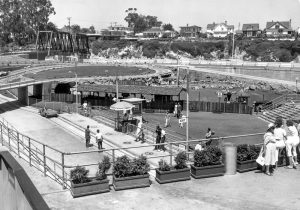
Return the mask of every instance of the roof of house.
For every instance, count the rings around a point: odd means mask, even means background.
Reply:
[[[279,24],[283,26],[283,27],[287,29],[291,29],[291,25],[290,21],[273,21],[271,22],[267,22],[266,27],[266,29],[268,29],[272,27],[273,26],[278,23]]]
[[[215,23],[211,24],[207,24],[207,30],[212,30],[217,26],[222,24],[228,27],[228,29],[234,29],[234,25],[228,25],[224,23]]]
[[[166,95],[175,96],[179,95],[183,88],[179,87],[172,87],[150,86],[141,86],[123,85],[119,85],[117,90],[121,93],[133,93],[149,95]],[[100,92],[115,93],[116,91],[116,86],[114,85],[92,85],[80,84],[82,85],[78,85],[78,91],[89,92]]]
[[[150,33],[159,32],[163,32],[163,30],[159,27],[153,27],[143,32],[144,33]]]
[[[257,23],[250,23],[248,24],[243,24],[242,29],[244,31],[248,30],[249,31],[250,30],[255,31],[259,30],[259,24]]]
[[[180,28],[202,28],[199,26],[193,25],[191,26],[180,26]]]

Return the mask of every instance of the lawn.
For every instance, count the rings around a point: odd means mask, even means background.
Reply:
[[[155,71],[145,68],[138,67],[110,66],[77,66],[75,69],[75,67],[59,69],[54,69],[40,72],[35,74],[31,73],[25,75],[23,76],[38,80],[48,79],[59,78],[67,78],[74,77],[74,73],[75,73],[80,77],[89,77],[114,76],[118,75],[119,76],[137,75],[146,74],[150,74],[155,73]]]
[[[220,137],[232,136],[239,135],[259,133],[265,132],[267,127],[267,123],[259,119],[255,115],[239,114],[229,114],[227,113],[217,114],[209,112],[190,112],[189,121],[189,135],[191,139],[204,139],[208,126],[215,132],[215,136]],[[248,137],[232,138],[225,141],[234,142],[240,144],[244,143],[255,144],[264,142],[262,136],[257,136],[253,137]],[[164,126],[164,114],[149,114],[145,113],[144,115],[145,119],[151,122]],[[185,140],[186,132],[186,127],[182,128],[179,128],[178,119],[172,116],[171,121],[171,129],[177,133],[177,134],[182,136],[183,140]]]

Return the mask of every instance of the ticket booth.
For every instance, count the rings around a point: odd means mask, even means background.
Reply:
[[[129,98],[125,99],[122,99],[122,101],[125,101],[134,105],[134,107],[132,109],[132,113],[130,113],[134,116],[137,116],[142,115],[142,102],[146,100],[145,99],[135,98]]]

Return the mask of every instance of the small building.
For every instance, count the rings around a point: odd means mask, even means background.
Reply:
[[[206,34],[207,32],[207,37],[221,38],[225,38],[226,37],[230,34],[234,32],[234,26],[232,25],[228,25],[226,20],[224,23],[217,23],[209,24],[207,25],[207,29]]]
[[[266,26],[265,31],[267,37],[289,37],[293,36],[293,31],[291,27],[291,20],[287,21],[274,21],[272,20],[271,22],[267,22]]]
[[[259,34],[260,34],[259,24],[257,23],[252,23],[248,24],[243,24],[242,31],[243,31],[243,35],[247,37],[257,37],[258,35]]]
[[[143,37],[146,38],[159,38],[163,36],[164,31],[159,27],[154,27],[150,28],[150,29],[143,32]]]
[[[127,27],[120,25],[113,25],[109,27],[107,28],[109,29],[104,29],[101,31],[102,39],[105,40],[119,40],[124,38],[128,36],[133,36],[134,32],[133,33],[133,28]]]
[[[184,26],[180,27],[180,33],[181,37],[190,38],[197,38],[199,37],[202,30],[203,29],[199,26],[194,25],[192,26],[186,25],[188,26]]]

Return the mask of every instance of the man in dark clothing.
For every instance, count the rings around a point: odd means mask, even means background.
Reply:
[[[161,130],[162,130],[158,124],[156,130],[157,131],[155,131],[157,135],[156,138],[156,144],[159,144],[161,140]],[[154,149],[154,150],[158,150],[160,148],[159,145],[156,145]]]
[[[180,103],[178,103],[177,110],[177,118],[179,119],[181,115],[182,107]]]
[[[122,129],[123,133],[127,133],[127,128],[129,117],[127,112],[126,112],[123,117]]]
[[[90,143],[90,137],[91,139],[90,132],[89,125],[88,125],[85,131],[86,146],[87,147],[89,147]]]

